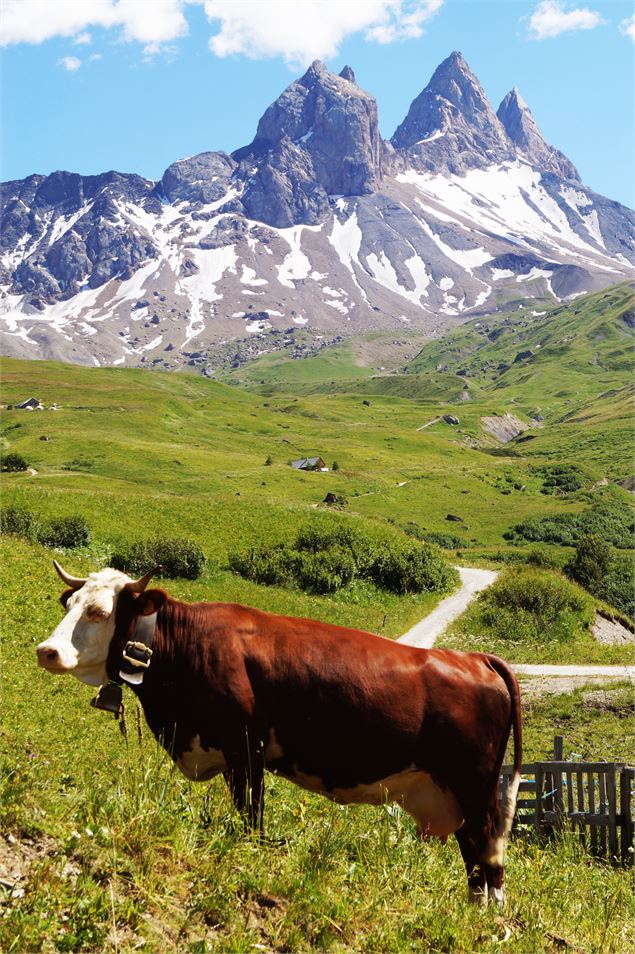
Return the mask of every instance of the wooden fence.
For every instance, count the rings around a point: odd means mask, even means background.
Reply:
[[[563,756],[563,737],[557,736],[554,741],[554,758],[548,761],[523,764],[514,825],[515,831],[532,830],[541,835],[548,835],[567,826],[576,830],[591,853],[611,861],[633,864],[633,794],[635,778],[635,768],[620,763],[564,761]],[[503,766],[500,793],[502,799],[514,771],[512,766]]]

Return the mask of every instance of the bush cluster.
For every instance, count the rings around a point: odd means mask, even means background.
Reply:
[[[585,593],[558,572],[525,566],[508,570],[480,597],[477,610],[480,621],[497,638],[512,641],[534,641],[563,640],[573,638],[583,625],[588,625],[592,620],[594,609],[593,603]]]
[[[70,549],[87,546],[91,539],[91,531],[84,517],[79,515],[73,515],[45,520],[39,520],[27,507],[11,506],[0,513],[0,527],[3,533],[11,533],[39,543],[49,548]]]
[[[566,464],[542,467],[540,471],[544,476],[543,485],[541,490],[542,494],[563,495],[575,492],[583,487],[583,482],[578,473],[577,468],[573,465]]]
[[[90,542],[91,536],[90,530],[84,517],[77,515],[73,515],[65,517],[54,518],[40,525],[37,535],[37,541],[46,547],[53,548],[70,549],[87,546]]]
[[[21,472],[26,471],[29,465],[25,458],[18,453],[12,452],[7,454],[3,454],[0,463],[0,470],[7,472]]]
[[[137,541],[114,552],[111,557],[112,567],[136,577],[144,574],[157,565],[162,566],[161,575],[167,578],[197,579],[201,574],[206,562],[205,554],[196,542],[183,538],[156,538],[143,541]]]
[[[612,547],[599,537],[591,536],[583,538],[579,543],[574,556],[564,568],[565,573],[594,595],[606,601],[617,609],[631,617],[635,616],[635,569],[631,558],[616,554]]]
[[[602,502],[581,513],[556,514],[540,518],[530,518],[506,531],[503,535],[504,539],[514,542],[526,541],[556,543],[575,547],[584,536],[598,536],[615,547],[626,549],[632,547],[634,523],[632,510],[626,504],[607,502]]]
[[[379,540],[371,539],[355,528],[345,524],[322,525],[310,524],[301,529],[292,545],[279,544],[252,548],[245,552],[232,552],[229,556],[229,565],[233,571],[257,583],[290,587],[297,586],[306,591],[321,594],[333,593],[357,580],[367,580],[382,589],[401,594],[415,592],[448,590],[456,579],[456,572],[448,566],[434,547],[403,541],[384,539]]]
[[[463,537],[448,533],[432,531],[427,531],[415,524],[409,523],[404,528],[405,533],[422,541],[434,544],[444,549],[461,549],[469,547],[468,541]]]

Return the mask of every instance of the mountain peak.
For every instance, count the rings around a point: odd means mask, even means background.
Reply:
[[[305,202],[294,184],[296,177],[314,189],[309,201],[317,216],[321,215],[329,195],[363,195],[377,190],[381,177],[381,138],[379,133],[376,102],[373,97],[355,84],[353,71],[346,66],[340,76],[329,71],[324,64],[316,60],[301,78],[291,83],[265,112],[259,121],[255,138],[251,145],[234,153],[233,158],[244,165],[243,175],[250,181],[241,199],[248,213],[279,227],[307,220]],[[267,206],[264,213],[261,198],[267,192]],[[253,173],[254,160],[260,164]]]
[[[503,99],[498,109],[497,116],[510,139],[523,158],[544,171],[551,172],[563,178],[580,181],[579,173],[571,161],[558,150],[548,144],[544,139],[533,117],[529,108],[515,86]]]
[[[460,52],[454,51],[435,70],[427,86],[411,104],[408,114],[393,136],[392,143],[398,149],[416,149],[418,166],[435,171],[445,169],[459,173],[468,168],[512,158],[513,149],[478,80]]]
[[[345,65],[339,74],[339,77],[347,81],[357,85],[356,80],[355,74],[353,70],[349,65]]]

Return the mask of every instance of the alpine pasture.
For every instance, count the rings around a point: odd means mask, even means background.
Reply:
[[[222,599],[399,636],[434,607],[441,593],[391,593],[362,578],[330,594],[254,583],[229,570],[229,554],[265,544],[291,544],[304,526],[353,526],[371,541],[438,541],[448,563],[503,566],[534,561],[533,573],[574,588],[569,609],[547,640],[530,628],[494,636],[488,629],[485,596],[442,639],[457,648],[495,649],[512,662],[631,662],[633,647],[599,647],[588,633],[597,606],[619,617],[619,609],[566,581],[560,571],[574,553],[569,543],[529,541],[512,528],[550,516],[593,513],[619,527],[632,498],[622,485],[630,477],[626,353],[632,345],[632,329],[622,319],[634,296],[621,285],[606,298],[590,296],[532,326],[530,344],[522,313],[497,318],[484,337],[472,323],[454,334],[455,359],[428,344],[407,374],[372,377],[349,351],[342,360],[303,366],[305,376],[275,364],[275,380],[253,370],[247,388],[191,376],[4,360],[4,407],[34,396],[59,411],[3,411],[3,450],[21,454],[30,469],[3,475],[3,509],[27,511],[36,523],[74,514],[83,517],[91,535],[87,545],[62,551],[41,545],[34,534],[5,533],[2,538],[3,634],[3,827],[0,849],[14,874],[2,888],[0,947],[4,950],[189,950],[478,951],[633,950],[631,881],[627,871],[591,860],[571,834],[546,843],[512,838],[507,855],[508,903],[503,912],[469,906],[458,846],[418,842],[412,821],[398,808],[340,807],[268,775],[265,842],[244,833],[221,779],[197,786],[181,776],[148,732],[131,694],[126,698],[126,737],[110,715],[90,709],[91,688],[37,670],[33,647],[52,631],[62,614],[53,557],[78,576],[105,566],[118,548],[151,538],[184,538],[199,544],[207,559],[200,578],[161,581],[170,594],[187,600]],[[628,759],[627,730],[632,690],[607,687],[605,705],[586,704],[586,690],[525,704],[525,760],[546,756],[557,730],[586,758]],[[484,427],[482,419],[513,414],[527,430],[505,445]],[[293,471],[290,460],[319,454],[332,469],[327,473]],[[628,553],[628,540],[617,540],[614,551]],[[329,491],[340,501],[332,507],[322,502]],[[513,362],[521,350],[533,356]]]

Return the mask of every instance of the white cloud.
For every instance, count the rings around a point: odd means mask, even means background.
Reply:
[[[619,29],[622,35],[630,37],[633,42],[635,42],[635,14],[630,17],[621,21]]]
[[[81,60],[74,56],[66,56],[58,60],[58,65],[61,65],[66,70],[70,72],[74,72],[78,70],[82,65]]]
[[[567,10],[561,0],[541,0],[529,19],[530,37],[537,40],[541,40],[555,37],[563,33],[592,29],[602,24],[602,19],[599,13],[586,8]]]
[[[212,24],[220,21],[220,30],[210,38],[210,49],[219,57],[241,54],[254,59],[281,56],[292,67],[304,67],[314,59],[326,59],[334,56],[343,40],[351,34],[363,32],[368,39],[384,43],[421,35],[423,23],[443,5],[442,0],[328,0],[233,0],[204,0],[205,13]]]
[[[101,0],[16,0],[3,0],[3,13],[0,28],[0,46],[24,42],[37,44],[56,36],[89,35],[82,32],[88,27],[121,28],[124,40],[155,44],[172,40],[187,33],[187,24],[183,12],[186,0]]]
[[[3,13],[0,29],[0,46],[21,43],[39,44],[54,37],[73,37],[74,45],[88,45],[94,39],[88,29],[116,29],[124,41],[142,43],[145,60],[159,53],[170,53],[169,43],[188,33],[188,25],[185,14],[191,5],[202,4],[214,32],[209,41],[210,50],[218,56],[244,55],[254,59],[281,56],[289,65],[303,67],[316,58],[334,57],[345,37],[361,32],[368,40],[384,43],[419,37],[426,22],[443,6],[444,0],[2,0]]]

